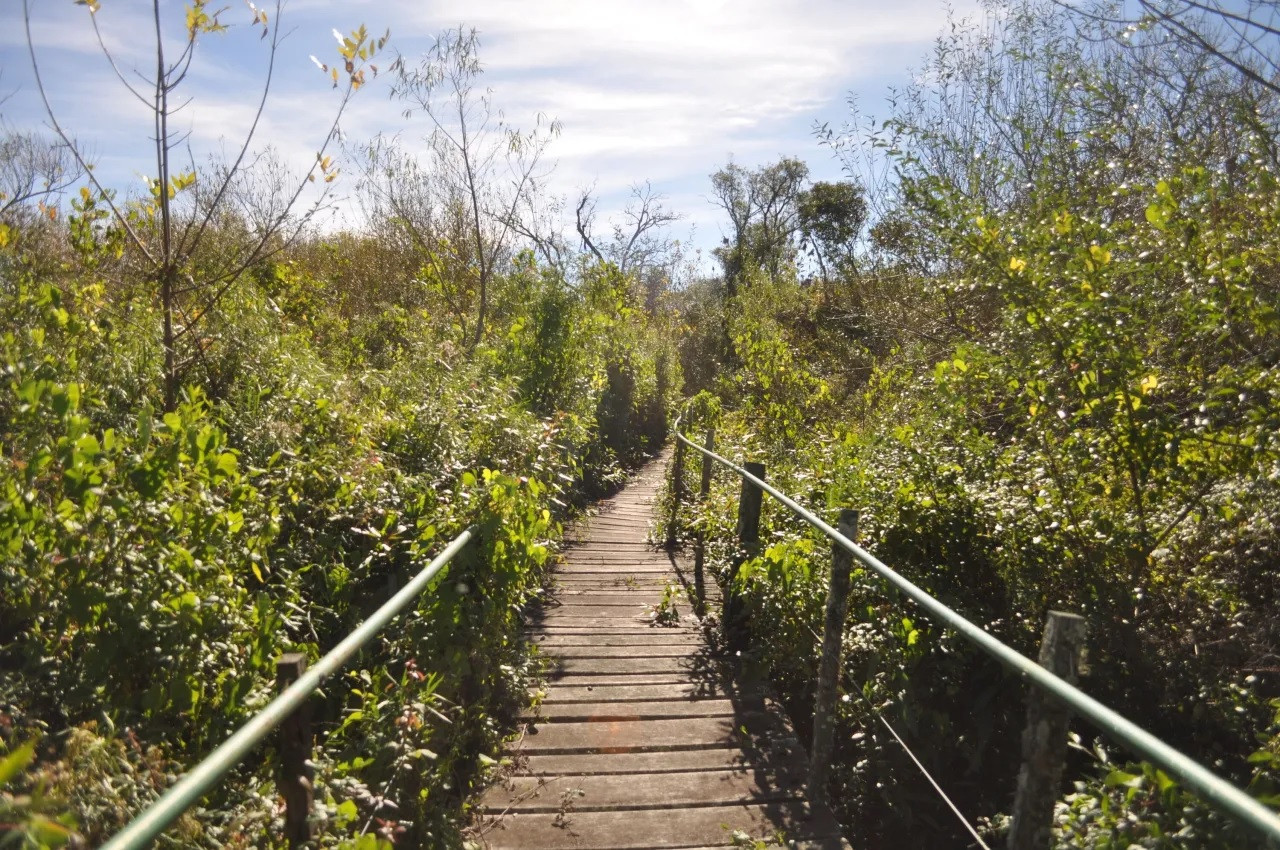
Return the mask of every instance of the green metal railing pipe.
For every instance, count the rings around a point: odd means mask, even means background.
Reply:
[[[776,499],[913,600],[939,621],[952,628],[1009,669],[1049,694],[1104,733],[1120,742],[1199,794],[1206,800],[1262,834],[1272,846],[1280,847],[1280,816],[1232,784],[1210,772],[1195,761],[997,639],[902,576],[789,497],[735,464],[687,439],[679,431],[677,422],[676,435],[679,440],[729,469]]]
[[[103,846],[100,850],[136,850],[147,847],[188,808],[201,799],[215,784],[304,703],[325,678],[340,670],[354,654],[373,638],[414,600],[428,584],[476,535],[474,525],[459,535],[404,587],[236,732],[177,782],[164,794]]]

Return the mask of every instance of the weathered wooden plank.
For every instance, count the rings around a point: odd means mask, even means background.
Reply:
[[[688,645],[635,645],[613,646],[602,645],[584,646],[557,646],[544,644],[544,655],[554,658],[618,658],[641,657],[647,658],[668,657],[685,657],[689,655],[690,650]]]
[[[734,702],[728,699],[703,699],[699,700],[678,699],[657,701],[571,702],[547,702],[533,710],[533,714],[546,721],[557,722],[594,722],[651,720],[687,717],[733,717],[737,712]]]
[[[611,546],[592,546],[585,545],[573,547],[561,554],[565,561],[602,559],[611,560],[643,560],[661,561],[665,563],[676,563],[680,560],[674,557],[668,552],[645,545]]]
[[[637,612],[632,615],[624,616],[620,614],[612,617],[604,616],[580,616],[558,610],[532,622],[532,627],[540,629],[551,627],[606,628],[612,626],[621,628],[625,627],[633,629],[648,628],[652,620]]]
[[[740,768],[678,773],[609,774],[597,776],[516,776],[488,790],[481,798],[480,805],[488,813],[508,811],[514,813],[557,812],[566,807],[571,811],[607,811],[669,808],[673,799],[699,805],[764,802],[802,798],[803,776],[801,771],[779,772],[746,767]]]
[[[570,638],[592,639],[601,638],[607,646],[610,641],[617,642],[627,638],[653,638],[654,642],[683,641],[699,645],[702,639],[700,633],[690,627],[662,627],[647,625],[618,625],[597,628],[593,627],[561,626],[532,629],[526,634],[529,639],[536,642],[549,639]]]
[[[544,689],[543,705],[559,703],[660,700],[688,700],[728,698],[736,693],[736,688],[713,682],[646,682],[648,683],[596,685],[565,685],[557,684]]]
[[[743,713],[729,717],[605,721],[601,722],[541,722],[530,725],[520,743],[520,750],[528,754],[545,753],[659,751],[730,746],[758,746],[786,733],[772,716],[765,714]]]
[[[586,658],[552,659],[552,669],[563,674],[584,675],[612,675],[634,673],[662,673],[691,672],[698,668],[700,661],[682,656],[681,658]]]
[[[521,742],[521,751],[529,753],[548,753],[658,751],[695,748],[714,748],[741,744],[733,718],[695,718],[688,719],[640,721],[544,723],[530,728]]]
[[[755,763],[740,747],[709,748],[656,752],[537,754],[532,754],[521,760],[517,773],[530,776],[604,775],[624,773],[672,773],[688,771],[725,769],[749,766]]]
[[[560,579],[584,581],[592,577],[583,573],[598,573],[601,580],[617,579],[618,573],[636,572],[635,581],[646,580],[660,583],[663,575],[676,576],[680,574],[671,563],[655,559],[620,558],[615,560],[606,559],[570,560],[558,566],[556,572]]]
[[[553,650],[572,647],[681,647],[687,653],[700,644],[700,638],[696,633],[683,630],[656,628],[647,633],[635,634],[598,633],[594,632],[580,634],[549,634],[540,637],[537,642],[548,654],[557,654]]]
[[[644,588],[630,587],[624,582],[610,586],[602,586],[575,588],[558,588],[549,595],[551,599],[562,604],[608,603],[619,604],[634,604],[638,601],[661,600],[666,590],[666,585],[662,584]]]
[[[548,674],[549,688],[615,685],[668,684],[696,684],[700,685],[714,680],[700,673],[696,675],[690,672],[671,673],[625,674],[611,675],[596,675]]]

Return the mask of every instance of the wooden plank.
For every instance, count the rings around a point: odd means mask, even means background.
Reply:
[[[677,563],[679,559],[673,557],[670,553],[649,547],[640,548],[619,546],[610,546],[588,547],[583,546],[570,549],[562,554],[563,560],[568,561],[610,560],[619,561],[623,560],[636,561],[660,561],[664,563]]]
[[[534,710],[537,717],[549,722],[600,722],[653,720],[687,717],[733,717],[737,712],[734,702],[728,699],[700,699],[690,700],[587,702],[545,702]]]
[[[587,596],[570,596],[556,599],[549,604],[550,610],[560,610],[569,613],[580,613],[586,610],[598,609],[602,610],[615,609],[624,614],[628,611],[640,608],[650,607],[662,601],[662,594],[652,594],[636,595],[629,598],[608,594],[594,594]]]
[[[487,813],[512,813],[559,812],[568,802],[573,812],[655,809],[668,808],[673,800],[690,801],[702,805],[790,800],[802,798],[803,772],[795,771],[778,773],[763,769],[739,768],[678,773],[609,774],[596,776],[515,776],[487,791],[480,799],[480,806]]]
[[[520,744],[521,751],[528,753],[571,753],[590,752],[613,753],[637,751],[661,751],[697,748],[716,748],[740,744],[733,718],[695,718],[690,719],[640,721],[544,723],[529,729]]]
[[[705,683],[683,682],[649,682],[643,683],[584,685],[554,685],[545,689],[544,705],[555,703],[660,700],[676,700],[706,698],[712,699],[733,696],[736,692],[735,688],[713,682]]]
[[[532,629],[525,635],[532,641],[565,638],[576,638],[589,639],[599,637],[607,646],[610,642],[617,643],[626,638],[654,638],[655,642],[686,641],[701,646],[702,639],[699,632],[691,628],[678,626],[669,628],[647,625],[615,625],[597,628],[586,626],[561,626]]]
[[[639,576],[619,576],[613,569],[598,571],[609,574],[595,577],[557,572],[554,581],[547,586],[552,589],[563,588],[573,589],[580,586],[622,587],[629,589],[661,588],[666,582],[661,575],[648,574]]]
[[[667,585],[661,584],[654,587],[642,588],[631,588],[625,582],[611,587],[577,588],[559,588],[550,595],[551,599],[561,604],[584,604],[588,603],[611,604],[634,604],[638,602],[644,603],[650,600],[663,598]]]
[[[549,676],[546,690],[561,687],[632,686],[652,684],[691,684],[711,688],[716,681],[700,674],[696,676],[686,672],[677,673],[604,675],[577,675]],[[720,683],[715,683],[714,687],[722,687]]]
[[[544,654],[549,657],[558,658],[619,658],[640,657],[647,658],[670,657],[687,657],[691,651],[688,645],[635,645],[613,646],[602,645],[582,646],[557,646],[544,644]]]
[[[582,616],[558,610],[533,622],[531,628],[544,629],[550,627],[571,627],[596,629],[612,627],[636,629],[649,628],[651,620],[638,612],[628,616],[617,615],[613,616]]]
[[[677,629],[655,628],[639,634],[619,634],[607,632],[591,632],[580,634],[549,634],[538,637],[537,643],[545,649],[587,646],[612,647],[643,647],[676,646],[684,647],[686,651],[701,644],[700,636],[695,632]]]
[[[658,751],[731,746],[755,746],[757,741],[767,741],[783,733],[771,716],[759,714],[742,714],[731,717],[692,718],[629,721],[579,722],[549,722],[530,725],[520,743],[520,751],[530,754],[545,753]]]
[[[694,659],[683,657],[679,658],[586,658],[552,659],[552,669],[563,674],[580,675],[611,675],[635,673],[674,673],[694,671],[699,662]]]
[[[646,578],[658,575],[675,577],[675,573],[669,565],[655,562],[649,563],[623,560],[616,563],[597,562],[587,563],[568,563],[558,568],[557,573],[572,577],[581,577],[596,576],[603,580],[614,579],[621,575],[633,575]]]
[[[663,752],[636,752],[607,754],[581,753],[559,754],[533,754],[521,759],[517,773],[530,776],[601,775],[644,772],[655,773],[673,773],[689,771],[726,769],[750,766],[753,762],[740,747],[731,747],[682,750]]]

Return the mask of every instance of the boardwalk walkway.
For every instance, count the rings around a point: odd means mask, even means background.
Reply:
[[[491,788],[480,801],[486,819],[482,839],[494,850],[509,848],[704,848],[716,846],[754,846],[752,841],[786,839],[787,846],[825,850],[845,847],[827,810],[811,812],[803,797],[804,753],[781,712],[761,697],[735,688],[724,666],[708,652],[684,595],[675,602],[678,624],[654,625],[651,612],[670,596],[666,588],[693,585],[683,560],[646,542],[667,455],[645,467],[617,496],[602,503],[598,514],[578,529],[558,571],[555,597],[531,632],[552,663],[545,699],[522,739],[511,746],[517,769],[509,779]]]

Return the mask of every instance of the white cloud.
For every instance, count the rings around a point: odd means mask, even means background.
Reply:
[[[891,74],[903,81],[946,19],[942,0],[784,2],[780,0],[554,0],[441,0],[432,4],[387,3],[368,0],[293,0],[286,7],[285,27],[294,30],[277,59],[277,84],[258,138],[277,146],[300,169],[308,165],[332,115],[333,97],[308,57],[332,58],[332,28],[346,32],[363,21],[375,33],[390,26],[394,47],[412,58],[421,54],[442,28],[463,23],[480,29],[486,84],[494,89],[495,102],[515,125],[529,127],[538,112],[560,119],[564,131],[549,151],[558,162],[550,184],[561,193],[594,183],[601,196],[601,213],[623,206],[629,185],[648,179],[697,224],[704,248],[718,242],[715,210],[706,203],[707,176],[732,156],[748,166],[786,154],[807,158],[824,177],[834,169],[809,135],[813,121],[840,121],[849,90],[873,111]],[[112,162],[112,169],[134,160],[130,173],[149,171],[146,129],[138,126],[140,104],[128,105],[106,64],[90,55],[98,50],[82,9],[67,3],[41,3],[34,33],[42,54],[50,57],[47,83],[58,92],[61,117]],[[246,131],[254,108],[265,47],[241,27],[239,32],[205,40],[189,83],[195,99],[179,124],[192,130],[192,147],[208,151]],[[40,116],[29,82],[19,3],[0,7],[0,52],[4,88],[23,87],[3,109],[8,121],[31,126]],[[361,92],[342,124],[351,139],[362,139],[380,131],[421,136],[422,125],[406,124],[380,82]],[[131,66],[148,60],[144,5],[104,2],[101,22],[109,43]],[[236,4],[226,20],[244,25],[249,14]]]

